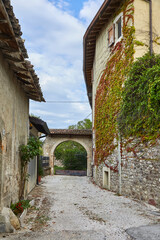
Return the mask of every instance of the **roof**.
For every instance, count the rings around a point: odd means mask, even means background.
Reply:
[[[90,129],[81,129],[83,130],[77,129],[50,129],[50,135],[77,135],[75,136],[79,135],[88,136],[92,136],[92,130]]]
[[[0,0],[0,50],[1,50],[4,57],[13,71],[17,79],[21,85],[28,98],[38,101],[45,101],[39,84],[39,79],[36,74],[30,62],[25,59],[29,57],[28,56],[27,51],[24,45],[24,41],[21,37],[22,34],[18,19],[17,20],[14,14],[13,9],[13,8],[10,3],[10,0]]]
[[[111,18],[115,12],[117,8],[119,8],[123,0],[105,0],[101,7],[94,18],[86,31],[86,32],[83,39],[83,69],[87,92],[90,104],[91,106],[92,104],[92,73],[93,63],[94,59],[96,42],[96,38],[99,33],[104,26]]]
[[[30,122],[31,122],[38,131],[47,135],[51,134],[50,133],[49,129],[48,128],[47,123],[40,119],[36,117],[29,117]]]

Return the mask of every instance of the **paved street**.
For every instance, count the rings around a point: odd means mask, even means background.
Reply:
[[[126,233],[126,229],[155,224],[159,223],[160,217],[158,213],[157,215],[158,209],[144,203],[137,202],[121,196],[118,196],[114,193],[101,189],[95,185],[86,177],[54,176],[48,176],[42,179],[42,184],[35,189],[31,194],[30,197],[35,199],[35,206],[30,209],[26,217],[22,230],[14,234],[6,235],[1,235],[0,239],[29,240],[29,239],[58,240],[126,240],[133,239]],[[138,238],[138,234],[134,239],[140,240],[144,238]],[[157,238],[152,238],[155,239],[160,239],[160,235],[156,234]],[[143,239],[152,240],[152,239],[148,234],[148,238]],[[132,228],[128,232],[133,233]]]

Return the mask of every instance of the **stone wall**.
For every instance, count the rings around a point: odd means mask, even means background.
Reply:
[[[19,150],[19,146],[27,142],[28,133],[29,129],[28,125],[29,113],[29,100],[28,98],[14,76],[14,73],[10,70],[9,66],[5,61],[0,52],[0,101],[1,105],[0,110],[0,132],[2,143],[0,155],[1,162],[0,163],[0,196],[1,206],[9,206],[11,202],[17,201],[19,196],[20,176],[20,165]]]
[[[122,195],[130,196],[136,199],[145,201],[154,205],[160,206],[160,146],[160,140],[157,140],[156,143],[142,143],[139,139],[135,139],[128,143],[124,142],[125,147],[122,147],[122,186],[121,184],[122,190]],[[118,193],[119,189],[119,177],[118,172],[114,170],[117,165],[118,157],[118,152],[116,148],[112,154],[105,161],[109,167],[110,171],[110,190],[114,191]],[[103,169],[106,165],[103,163],[96,167],[95,165],[93,172],[93,177],[95,181],[99,186],[103,187]]]

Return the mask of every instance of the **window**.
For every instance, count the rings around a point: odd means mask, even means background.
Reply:
[[[117,22],[117,30],[118,40],[120,38],[122,34],[121,25],[121,16]]]
[[[115,19],[112,26],[109,28],[108,33],[108,46],[110,47],[114,44],[115,44],[119,41],[121,40],[122,36],[122,31],[123,19],[123,15],[122,13],[118,15]]]
[[[114,25],[111,27],[110,28],[108,31],[108,45],[111,46],[114,42],[115,38],[114,29]]]
[[[122,22],[123,24],[122,19],[123,19],[122,14],[120,15],[118,15],[114,22],[115,24],[115,42],[120,41],[122,36]]]

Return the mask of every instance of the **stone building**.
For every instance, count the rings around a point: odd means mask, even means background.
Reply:
[[[14,14],[9,0],[0,0],[0,211],[4,207],[9,207],[11,203],[19,200],[20,183],[21,173],[21,163],[19,153],[19,146],[22,144],[26,144],[29,136],[29,99],[35,100],[40,102],[44,100],[39,83],[39,80],[30,62],[26,60],[28,56],[24,45],[24,41],[21,37],[22,33],[19,23]]]
[[[134,137],[128,140],[124,139],[119,139],[119,135],[117,127],[117,114],[120,108],[120,100],[122,91],[126,78],[126,74],[129,70],[134,60],[143,55],[150,50],[150,52],[160,53],[160,47],[157,43],[160,33],[159,21],[157,17],[160,12],[160,0],[151,1],[139,0],[105,0],[101,7],[89,26],[84,36],[84,74],[88,96],[93,112],[93,177],[96,183],[101,186],[119,193],[125,195],[149,202],[156,205],[160,205],[160,159],[159,140],[158,138],[153,146],[150,142],[144,142]]]

